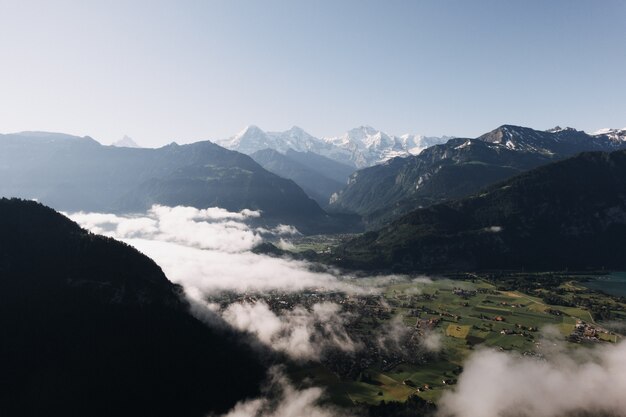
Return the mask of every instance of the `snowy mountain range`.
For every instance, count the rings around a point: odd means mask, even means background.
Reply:
[[[601,129],[591,134],[594,136],[599,136],[603,135],[614,141],[619,142],[626,142],[626,127],[621,129],[607,128]]]
[[[513,125],[503,125],[476,138],[454,138],[443,144],[432,146],[422,151],[419,155],[393,159],[385,163],[362,169],[352,174],[346,187],[330,197],[330,209],[337,211],[355,212],[363,216],[368,225],[379,226],[420,206],[427,206],[444,201],[467,196],[488,186],[507,179],[533,168],[570,157],[583,152],[595,151],[610,152],[626,148],[626,140],[620,140],[618,131],[591,135],[573,128],[558,127],[544,131]]]
[[[334,137],[327,137],[323,139],[326,143],[331,144],[336,147],[348,151],[352,157],[351,159],[355,165],[359,168],[371,166],[388,160],[392,158],[418,154],[424,149],[431,146],[444,143],[453,137],[446,136],[440,137],[428,137],[420,135],[410,134],[406,134],[399,136],[390,135],[369,126],[362,126],[357,128],[352,129],[340,136]]]
[[[377,164],[399,156],[416,155],[429,146],[444,143],[452,137],[427,137],[419,135],[406,134],[401,136],[390,135],[369,126],[362,126],[351,130],[339,136],[333,137],[316,138],[297,126],[286,131],[280,132],[267,132],[252,124],[232,137],[215,142],[226,148],[248,154],[267,149],[273,149],[284,154],[290,149],[299,152],[313,152],[342,163],[358,168],[363,168]]]

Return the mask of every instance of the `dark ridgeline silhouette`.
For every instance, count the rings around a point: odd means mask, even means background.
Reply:
[[[153,261],[126,244],[87,232],[65,217],[36,202],[0,198],[0,416],[203,416],[210,412],[224,412],[241,399],[256,395],[265,370],[256,355],[234,334],[204,325],[188,313],[188,306],[181,296],[181,288],[171,283]]]
[[[344,266],[371,269],[392,269],[398,271],[415,271],[452,270],[463,271],[487,269],[554,270],[622,269],[626,267],[626,151],[617,151],[610,153],[584,153],[566,160],[540,167],[483,190],[473,196],[416,210],[377,231],[369,232],[342,245],[332,255],[332,259]]]

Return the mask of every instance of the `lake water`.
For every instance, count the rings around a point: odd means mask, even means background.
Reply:
[[[611,295],[620,296],[626,296],[626,272],[617,272],[604,276],[594,278],[587,282],[582,283],[585,287],[596,290],[599,290]]]

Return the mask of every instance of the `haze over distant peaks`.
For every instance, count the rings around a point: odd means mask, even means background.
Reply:
[[[111,146],[120,147],[136,148],[140,148],[140,147],[132,138],[127,135],[123,135],[125,136],[121,139],[117,141],[112,143]]]
[[[370,166],[398,156],[406,156],[419,153],[426,147],[445,142],[452,137],[426,137],[419,135],[407,134],[400,136],[393,136],[369,126],[361,126],[353,129],[339,136],[333,137],[316,138],[297,126],[282,132],[267,132],[252,124],[230,138],[217,141],[221,146],[244,153],[249,154],[266,149],[272,149],[284,154],[290,149],[299,152],[312,152],[322,155],[339,162],[360,168]]]

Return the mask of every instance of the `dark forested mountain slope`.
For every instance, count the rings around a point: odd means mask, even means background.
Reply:
[[[524,171],[586,151],[612,151],[626,147],[626,142],[611,139],[608,135],[592,136],[573,129],[554,129],[545,132],[522,127],[505,125],[476,139],[453,139],[442,145],[433,146],[422,151],[419,155],[392,159],[386,163],[361,170],[352,175],[346,188],[333,198],[331,209],[349,211],[363,215],[370,226],[376,226],[417,208],[472,194],[484,187],[514,176]]]
[[[189,315],[179,287],[169,282],[156,264],[133,248],[112,239],[88,233],[65,217],[42,205],[30,201],[0,199],[0,415],[5,416],[203,416],[210,412],[224,412],[239,400],[257,393],[259,383],[264,375],[264,368],[252,352],[237,341],[235,335],[208,327]]]
[[[417,210],[405,216],[376,232],[370,232],[343,245],[334,255],[344,265],[362,268],[390,268],[402,271],[500,269],[538,269],[553,270],[603,268],[621,269],[626,267],[626,151],[616,151],[612,153],[583,153],[575,157],[535,169],[493,186],[474,196]]]
[[[340,190],[346,184],[348,176],[353,172],[352,168],[311,152],[296,152],[289,149],[285,155],[273,149],[265,149],[254,153],[250,156],[265,169],[284,178],[292,180],[303,189],[306,193],[323,207],[327,205],[332,194]]]
[[[303,231],[328,232],[342,225],[332,219],[292,181],[268,172],[246,155],[225,149],[208,141],[184,145],[173,144],[157,149],[138,149],[103,146],[89,137],[82,138],[58,134],[25,132],[20,134],[0,135],[0,196],[34,198],[57,209],[68,211],[110,211],[125,212],[142,211],[156,203],[170,205],[188,205],[202,208],[217,206],[232,210],[250,209],[262,211],[264,221],[293,224]]]

